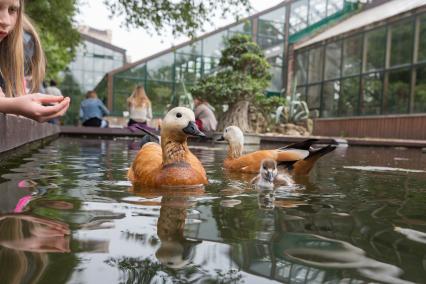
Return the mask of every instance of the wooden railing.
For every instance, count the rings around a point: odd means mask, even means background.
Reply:
[[[420,114],[416,115],[373,116],[366,117],[336,118],[323,118],[314,120],[314,135],[341,137],[358,137],[381,138],[407,139],[422,140],[426,140],[426,114]]]

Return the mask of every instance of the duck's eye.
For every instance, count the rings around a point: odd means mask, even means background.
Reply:
[[[227,132],[227,129],[225,129],[225,132]]]
[[[177,113],[176,116],[177,118],[181,118],[182,116],[182,114],[181,113]]]

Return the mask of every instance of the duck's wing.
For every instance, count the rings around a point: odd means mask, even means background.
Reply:
[[[204,177],[204,183],[207,183],[207,176],[204,168],[202,164],[196,156],[189,151],[187,157],[187,161],[195,171],[197,171],[200,175]]]
[[[290,163],[305,159],[305,158],[309,156],[309,150],[298,149],[288,148],[289,149],[277,150],[276,149],[277,156],[276,160],[278,165],[281,165],[285,163]]]
[[[151,184],[151,179],[153,180],[160,169],[162,165],[162,150],[160,145],[156,143],[151,142],[144,145],[141,149],[137,154],[128,172],[128,177],[131,182],[139,182],[145,184]]]
[[[290,144],[286,146],[282,147],[276,150],[296,149],[305,150],[309,150],[311,146],[315,143],[319,141],[319,139],[308,139],[301,142],[298,142]]]
[[[288,167],[290,171],[291,171],[293,175],[305,175],[309,174],[310,171],[318,159],[328,153],[331,152],[336,149],[336,145],[329,145],[322,148],[316,150],[312,150],[310,151],[308,156],[302,160],[300,160]]]
[[[227,158],[224,162],[224,167],[232,171],[237,171],[247,173],[258,173],[260,165],[262,160],[267,158],[276,160],[277,156],[277,150],[261,150],[247,154],[235,159],[231,159]]]

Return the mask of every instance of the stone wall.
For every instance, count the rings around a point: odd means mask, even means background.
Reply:
[[[0,112],[0,154],[14,149],[27,144],[33,142],[55,135],[59,134],[60,130],[59,126],[46,123],[39,123],[29,119],[12,115],[6,115]]]

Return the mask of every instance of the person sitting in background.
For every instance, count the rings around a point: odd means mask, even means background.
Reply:
[[[194,111],[197,125],[201,131],[215,131],[217,127],[217,121],[214,112],[214,108],[207,102],[198,97],[194,98],[194,104],[195,108]]]
[[[99,127],[103,128],[108,127],[108,122],[102,118],[110,113],[101,100],[99,100],[95,91],[88,91],[86,95],[86,99],[81,102],[80,107],[80,117],[82,121],[82,125],[86,127]]]
[[[129,117],[128,126],[131,127],[138,126],[148,130],[153,130],[153,128],[147,126],[147,124],[152,118],[152,113],[151,102],[146,94],[143,86],[137,86],[134,90],[132,94],[127,100],[129,112]]]
[[[57,85],[56,81],[52,79],[51,81],[50,79],[50,86],[46,88],[45,89],[46,94],[57,96],[62,96],[61,90],[57,87]]]
[[[57,87],[57,84],[55,80],[51,79],[50,81],[50,85],[49,87],[45,87],[45,93],[49,95],[56,96],[62,96],[61,90]],[[48,121],[49,123],[57,125],[60,125],[60,120],[59,118],[55,118],[53,119]]]

